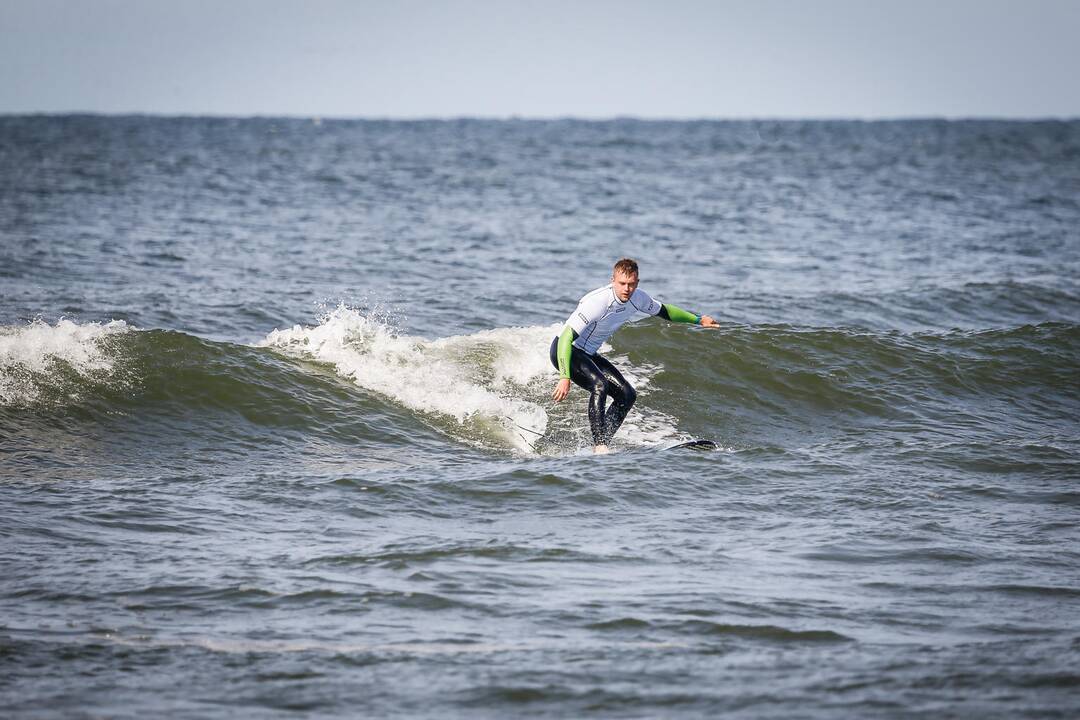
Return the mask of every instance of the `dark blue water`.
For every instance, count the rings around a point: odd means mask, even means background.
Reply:
[[[0,118],[0,706],[9,717],[901,717],[1075,717],[1080,704],[1080,122],[792,122],[486,121],[402,122],[63,116]],[[582,294],[604,283],[621,255],[640,261],[643,288],[660,299],[719,319],[716,331],[644,319],[619,331],[605,351],[640,391],[611,456],[591,456],[583,391],[556,407],[547,345]],[[663,450],[694,436],[716,440],[716,452]]]

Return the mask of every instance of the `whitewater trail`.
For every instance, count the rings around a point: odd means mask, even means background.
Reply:
[[[421,414],[453,419],[454,425],[439,424],[441,428],[477,445],[493,443],[527,454],[545,452],[543,439],[551,428],[573,422],[573,409],[579,411],[578,425],[584,421],[583,394],[575,393],[572,401],[556,409],[548,398],[557,375],[548,360],[548,346],[559,325],[501,328],[431,340],[397,333],[392,327],[343,305],[325,314],[317,326],[273,330],[258,346],[274,348],[292,356],[333,365],[336,373],[366,390],[383,395]],[[654,445],[677,436],[672,419],[660,413],[637,410],[629,418],[617,438],[630,445]],[[659,367],[625,367],[628,378],[640,391],[647,391],[649,380]],[[567,449],[564,445],[557,450],[561,455]]]

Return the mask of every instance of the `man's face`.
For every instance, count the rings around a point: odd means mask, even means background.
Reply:
[[[628,274],[621,271],[614,273],[612,279],[613,290],[620,302],[627,302],[632,294],[637,288],[639,280],[637,274]]]

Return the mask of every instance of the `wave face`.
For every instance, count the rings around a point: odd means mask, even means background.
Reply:
[[[1078,704],[1076,605],[1080,592],[1080,391],[1080,122],[914,121],[891,122],[347,121],[291,118],[0,117],[0,704],[6,717],[716,717],[1073,717]],[[583,391],[556,405],[547,347],[580,296],[603,283],[619,255],[638,258],[643,288],[660,300],[719,319],[717,331],[645,318],[622,328],[602,350],[638,388],[638,400],[607,456],[592,456]],[[717,451],[667,450],[692,437],[716,441]]]
[[[589,440],[582,411],[585,393],[576,388],[569,401],[556,408],[548,397],[557,378],[546,351],[559,326],[496,329],[432,340],[401,334],[384,320],[343,305],[325,314],[318,325],[275,330],[253,346],[210,341],[171,331],[141,331],[122,322],[78,324],[65,319],[52,326],[41,321],[0,331],[0,406],[8,423],[59,416],[92,424],[114,416],[153,416],[205,425],[205,433],[244,434],[234,426],[236,418],[255,436],[297,431],[359,441],[381,435],[404,439],[421,427],[461,442],[497,452],[559,455],[587,450]],[[1080,373],[1080,330],[1074,325],[1055,323],[981,332],[913,333],[764,326],[732,327],[711,331],[648,320],[628,325],[605,350],[639,390],[640,399],[615,442],[625,448],[659,446],[698,436],[721,438],[731,449],[805,440],[853,430],[904,434],[917,430],[988,443],[1021,432],[1029,438],[1070,438],[1064,421],[1080,414],[1080,399],[1065,391]],[[345,418],[393,413],[394,427],[338,430]],[[1002,431],[1003,412],[1015,416]]]
[[[695,332],[689,341],[677,327],[640,327],[627,330],[616,343],[617,349],[627,348],[628,357],[656,363],[666,370],[656,381],[689,404],[671,408],[677,417],[688,418],[720,413],[737,414],[743,432],[754,429],[761,433],[817,433],[829,425],[930,430],[941,433],[1009,435],[1021,428],[1035,436],[1064,429],[1062,422],[1080,411],[1076,395],[1062,391],[1073,383],[1080,368],[1080,331],[1076,325],[1049,323],[1041,325],[989,331],[955,331],[947,333],[882,333],[859,329],[824,329],[762,326],[725,329],[719,333]],[[714,424],[699,430],[733,437],[732,428]],[[1003,412],[1014,417],[1002,427]]]

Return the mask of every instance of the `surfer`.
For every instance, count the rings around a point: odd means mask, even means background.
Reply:
[[[636,400],[636,392],[613,364],[597,352],[600,346],[623,324],[632,318],[635,312],[661,316],[669,321],[696,324],[709,328],[720,327],[710,316],[691,313],[670,304],[659,303],[638,287],[639,277],[637,262],[623,257],[614,266],[611,282],[586,294],[565,323],[561,334],[552,341],[550,349],[551,362],[559,372],[560,378],[552,396],[557,403],[568,397],[571,381],[590,392],[588,413],[595,454],[610,453],[608,445]],[[608,397],[613,400],[608,407]]]

